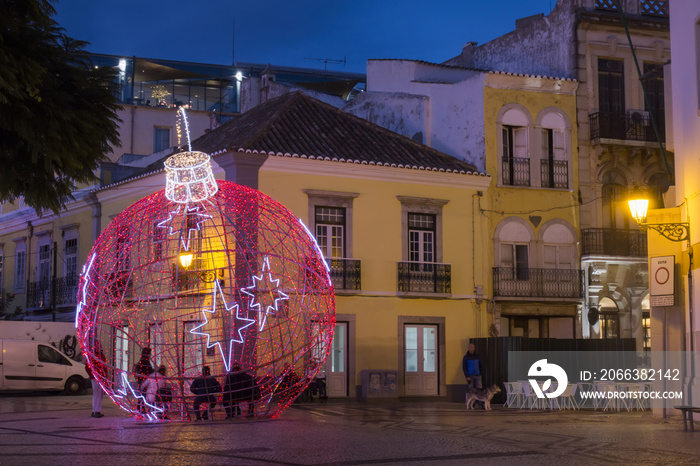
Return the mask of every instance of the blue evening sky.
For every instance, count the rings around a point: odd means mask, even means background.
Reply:
[[[514,29],[515,19],[540,13],[548,14],[557,0],[437,0],[433,2],[412,0],[356,0],[350,3],[333,0],[206,0],[194,1],[172,0],[60,0],[54,5],[57,11],[55,18],[71,37],[90,42],[89,52],[221,64],[230,64],[232,60],[232,33],[235,20],[235,61],[323,69],[323,62],[307,58],[347,59],[346,65],[329,63],[328,70],[366,72],[366,60],[372,58],[402,58],[441,62],[458,55],[466,42],[475,41],[482,44]]]

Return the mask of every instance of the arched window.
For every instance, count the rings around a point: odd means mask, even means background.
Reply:
[[[600,315],[599,319],[600,331],[600,338],[604,339],[615,338],[619,338],[619,313],[618,308],[614,301],[609,298],[605,297],[599,301],[599,309]]]
[[[605,228],[620,229],[628,229],[633,223],[627,202],[628,194],[627,182],[624,176],[616,171],[609,171],[603,177],[602,197],[603,207],[603,225]]]
[[[541,187],[563,189],[568,189],[570,185],[569,175],[570,147],[570,129],[560,112],[549,110],[538,118],[539,133],[541,142],[540,161],[540,173]]]
[[[498,248],[498,262],[501,275],[507,279],[524,280],[529,280],[530,256],[530,245],[532,238],[532,234],[525,225],[517,221],[511,220],[506,220],[498,230],[496,243]]]
[[[528,136],[528,126],[530,123],[530,119],[523,109],[517,108],[509,108],[504,112],[499,121],[501,149],[501,182],[503,185],[518,186],[530,186],[530,154]]]

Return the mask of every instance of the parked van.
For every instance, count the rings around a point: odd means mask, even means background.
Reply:
[[[31,340],[22,340],[0,339],[0,390],[55,390],[59,391],[63,390],[70,395],[76,395],[82,393],[87,384],[88,377],[84,364],[72,360],[52,346]]]

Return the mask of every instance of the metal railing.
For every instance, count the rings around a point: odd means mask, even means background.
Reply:
[[[649,117],[646,113],[634,113],[631,115],[623,115],[599,112],[589,115],[590,129],[590,138],[593,140],[603,138],[611,139],[656,142],[657,138]],[[656,122],[661,142],[665,142],[665,121],[659,118]]]
[[[398,292],[409,292],[451,294],[451,264],[420,262],[397,262],[398,278]]]
[[[46,309],[51,308],[53,304],[56,307],[75,305],[77,303],[78,275],[72,275],[70,276],[33,282],[28,283],[27,292],[27,309]]]
[[[541,186],[544,187],[566,189],[568,188],[568,161],[546,159],[548,160],[541,160]]]
[[[602,255],[632,257],[647,257],[647,234],[638,230],[608,229],[606,228],[592,228],[582,230],[582,255]]]
[[[495,267],[493,271],[493,296],[504,297],[564,298],[584,298],[584,274],[582,270],[529,268],[517,269],[510,267]]]
[[[641,0],[641,15],[652,16],[669,17],[669,4],[668,0]]]
[[[335,289],[344,290],[361,290],[361,259],[333,258],[327,258],[326,260],[329,266],[331,278]]]
[[[527,158],[514,158],[504,157],[502,160],[502,177],[504,185],[521,186],[530,186],[530,160]]]

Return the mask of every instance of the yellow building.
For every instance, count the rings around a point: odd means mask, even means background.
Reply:
[[[474,166],[395,134],[297,92],[266,102],[193,142],[193,149],[212,154],[215,176],[257,188],[284,204],[310,227],[328,261],[336,290],[337,326],[327,372],[329,396],[359,397],[363,380],[369,384],[371,371],[384,371],[387,394],[394,396],[437,396],[457,399],[464,390],[461,362],[467,336],[484,333],[488,323],[481,315],[480,296],[474,292],[477,283],[484,283],[483,272],[489,269],[482,252],[487,243],[473,200],[480,196],[487,199],[491,177],[477,171]],[[25,209],[3,214],[0,243],[5,261],[5,287],[13,286],[8,278],[34,269],[43,278],[44,244],[53,243],[57,264],[66,264],[63,275],[59,265],[49,267],[49,277],[70,277],[75,270],[71,264],[83,264],[94,240],[116,215],[137,200],[165,186],[163,169],[154,164],[151,171],[102,188],[80,191],[61,216],[38,219]],[[71,319],[75,301],[63,309],[58,304],[33,308],[28,314],[33,318]],[[125,348],[113,357],[128,367],[138,359],[137,348]]]
[[[493,258],[492,302],[488,306],[493,315],[492,335],[549,338],[581,338],[580,308],[583,301],[584,276],[579,267],[579,210],[577,173],[578,161],[576,146],[576,81],[505,73],[488,73],[484,82],[484,111],[486,171],[493,175],[488,202],[480,200],[478,205],[482,216],[487,219],[492,237],[489,247],[489,256]]]

